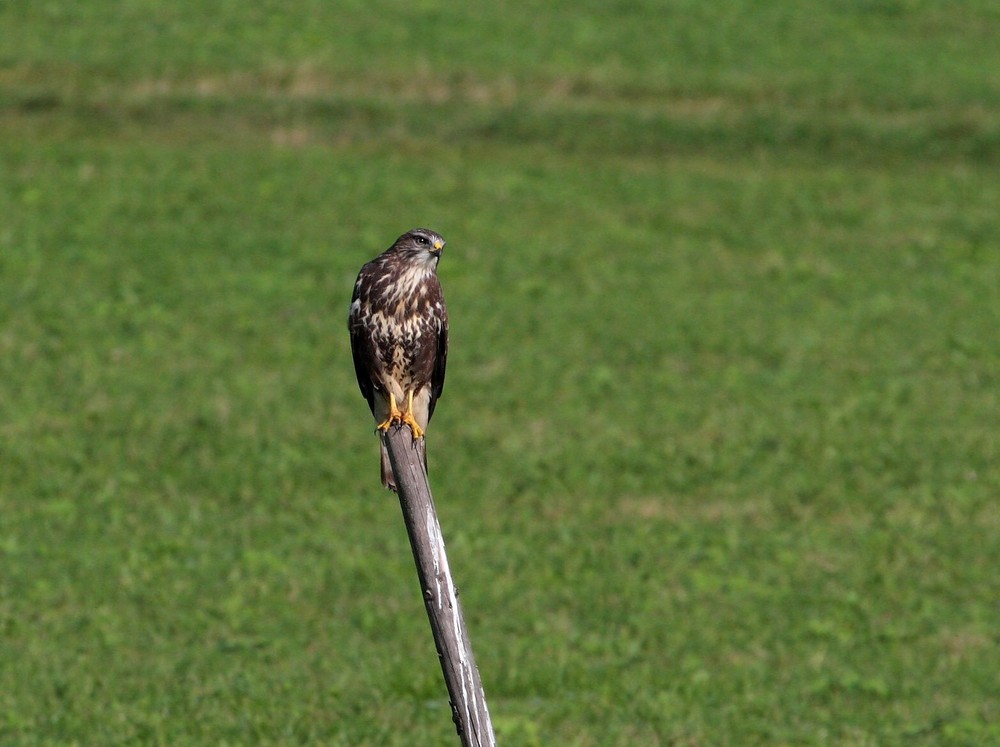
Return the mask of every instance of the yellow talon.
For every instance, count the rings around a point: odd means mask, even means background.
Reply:
[[[407,396],[407,409],[405,413],[399,410],[394,396],[391,392],[389,396],[390,402],[390,410],[387,419],[376,426],[377,430],[388,432],[389,428],[396,423],[409,425],[415,441],[424,437],[424,431],[416,421],[413,414],[413,391],[411,390]]]
[[[390,411],[386,420],[376,426],[377,430],[387,432],[393,423],[399,422],[400,423],[406,422],[403,414],[398,408],[393,394],[390,392]]]
[[[423,430],[416,421],[413,415],[413,390],[409,390],[407,400],[407,411],[401,417],[400,422],[409,425],[413,434],[414,440],[419,440],[425,435]]]
[[[402,415],[401,422],[410,426],[415,441],[423,438],[424,432],[414,418],[411,412],[408,412]]]

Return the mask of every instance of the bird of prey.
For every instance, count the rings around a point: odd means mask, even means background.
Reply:
[[[359,387],[371,410],[378,430],[387,431],[394,424],[408,424],[426,471],[426,448],[423,437],[444,385],[448,343],[448,318],[441,288],[436,271],[446,241],[436,232],[418,228],[401,235],[390,248],[363,266],[355,283],[348,319],[354,365]],[[381,445],[381,478],[384,486],[395,492],[396,485],[386,449]]]

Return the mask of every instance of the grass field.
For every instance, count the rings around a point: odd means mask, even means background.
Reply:
[[[994,1],[729,2],[501,3],[483,7],[451,2],[97,2],[0,4],[0,745],[457,745],[397,502],[380,488],[373,425],[355,384],[344,319],[356,270],[406,229],[425,224],[450,240],[440,270],[453,320],[448,384],[429,433],[431,480],[501,745],[597,747],[635,745],[1000,745],[1000,501],[1000,14]]]

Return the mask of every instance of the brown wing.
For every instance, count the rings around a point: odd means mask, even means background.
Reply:
[[[437,284],[436,292],[431,300],[433,309],[435,303],[440,303],[440,312],[438,318],[437,351],[431,381],[431,392],[428,419],[432,416],[438,399],[443,391],[446,370],[448,347],[448,320],[447,311],[439,284]]]
[[[348,321],[353,361],[359,388],[374,414],[374,393],[375,389],[372,374],[373,353],[370,336],[363,319],[360,303],[361,288],[367,268],[367,265],[360,273],[354,288]]]

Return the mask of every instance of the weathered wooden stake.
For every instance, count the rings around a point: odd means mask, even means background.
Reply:
[[[414,448],[411,429],[399,425],[382,434],[396,480],[399,498],[418,573],[421,589],[449,695],[454,722],[463,747],[495,747],[496,741],[478,669],[447,558],[442,534],[422,461]]]

